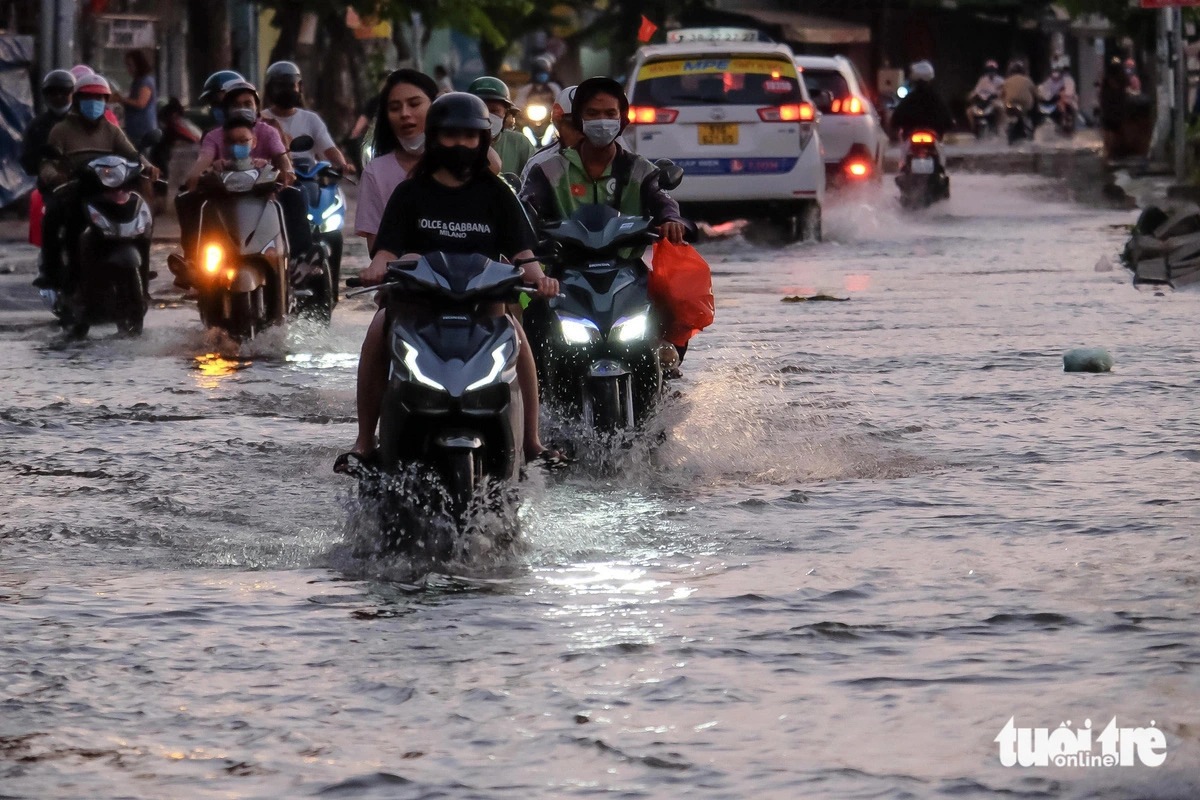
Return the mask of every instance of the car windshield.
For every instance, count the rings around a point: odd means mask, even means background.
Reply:
[[[639,70],[632,100],[633,105],[672,107],[707,105],[751,105],[759,107],[799,103],[803,98],[794,64],[781,59],[728,56],[693,60],[677,59],[649,62]]]

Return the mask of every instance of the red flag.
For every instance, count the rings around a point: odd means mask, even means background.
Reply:
[[[643,14],[637,37],[638,41],[644,43],[649,42],[657,30],[657,26],[653,23]]]

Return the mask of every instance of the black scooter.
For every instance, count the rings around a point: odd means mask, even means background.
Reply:
[[[379,496],[381,477],[401,475],[410,466],[434,474],[448,495],[450,516],[463,525],[490,484],[510,485],[518,481],[524,435],[522,406],[516,367],[521,342],[509,316],[495,313],[496,305],[517,300],[523,276],[519,268],[480,255],[432,252],[415,261],[390,262],[385,283],[361,291],[382,291],[389,311],[388,342],[390,366],[380,419],[376,469],[359,475],[361,493]],[[448,535],[433,543],[411,540],[393,543],[403,550],[430,548],[424,555],[443,560],[453,555],[454,540]],[[355,277],[346,286],[361,285]]]
[[[947,174],[937,146],[937,135],[932,131],[920,130],[911,134],[900,172],[895,181],[901,192],[900,199],[902,207],[912,210],[926,208],[941,200],[948,199],[950,195],[950,180]]]
[[[134,336],[142,332],[148,304],[149,256],[153,225],[151,209],[143,197],[134,190],[143,179],[141,163],[110,153],[102,154],[78,166],[72,180],[57,190],[65,193],[74,192],[87,223],[75,243],[64,242],[63,255],[73,264],[74,284],[62,293],[47,288],[40,293],[70,338],[85,338],[93,325],[114,322],[121,333]],[[143,146],[151,147],[157,139],[149,135]],[[53,158],[62,154],[47,151],[47,156]]]
[[[554,252],[542,260],[550,276],[559,279],[562,295],[546,302],[533,302],[526,312],[525,324],[538,365],[541,390],[548,404],[598,430],[607,432],[635,428],[651,413],[662,391],[663,370],[659,354],[659,324],[651,304],[648,289],[648,270],[639,253],[659,238],[646,218],[622,215],[607,205],[584,206],[568,219],[542,228]]]

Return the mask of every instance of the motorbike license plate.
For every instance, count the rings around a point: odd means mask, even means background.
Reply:
[[[737,145],[739,141],[739,135],[738,124],[734,123],[698,124],[698,144],[703,145]]]
[[[934,173],[935,169],[934,159],[930,158],[917,158],[912,160],[912,173],[918,175],[930,175]]]

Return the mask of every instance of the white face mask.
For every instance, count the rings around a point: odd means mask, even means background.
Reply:
[[[53,113],[58,116],[63,116],[68,113],[71,107],[70,103],[63,106],[54,106],[50,105],[46,107]]]
[[[598,148],[604,148],[612,144],[620,133],[621,127],[621,120],[613,119],[584,120],[582,129],[584,135],[592,145]]]
[[[406,152],[416,154],[423,152],[425,143],[425,134],[422,132],[411,137],[400,140],[400,144]]]
[[[495,114],[490,114],[491,131],[491,135],[493,139],[499,135],[503,129],[504,123],[504,118]]]

